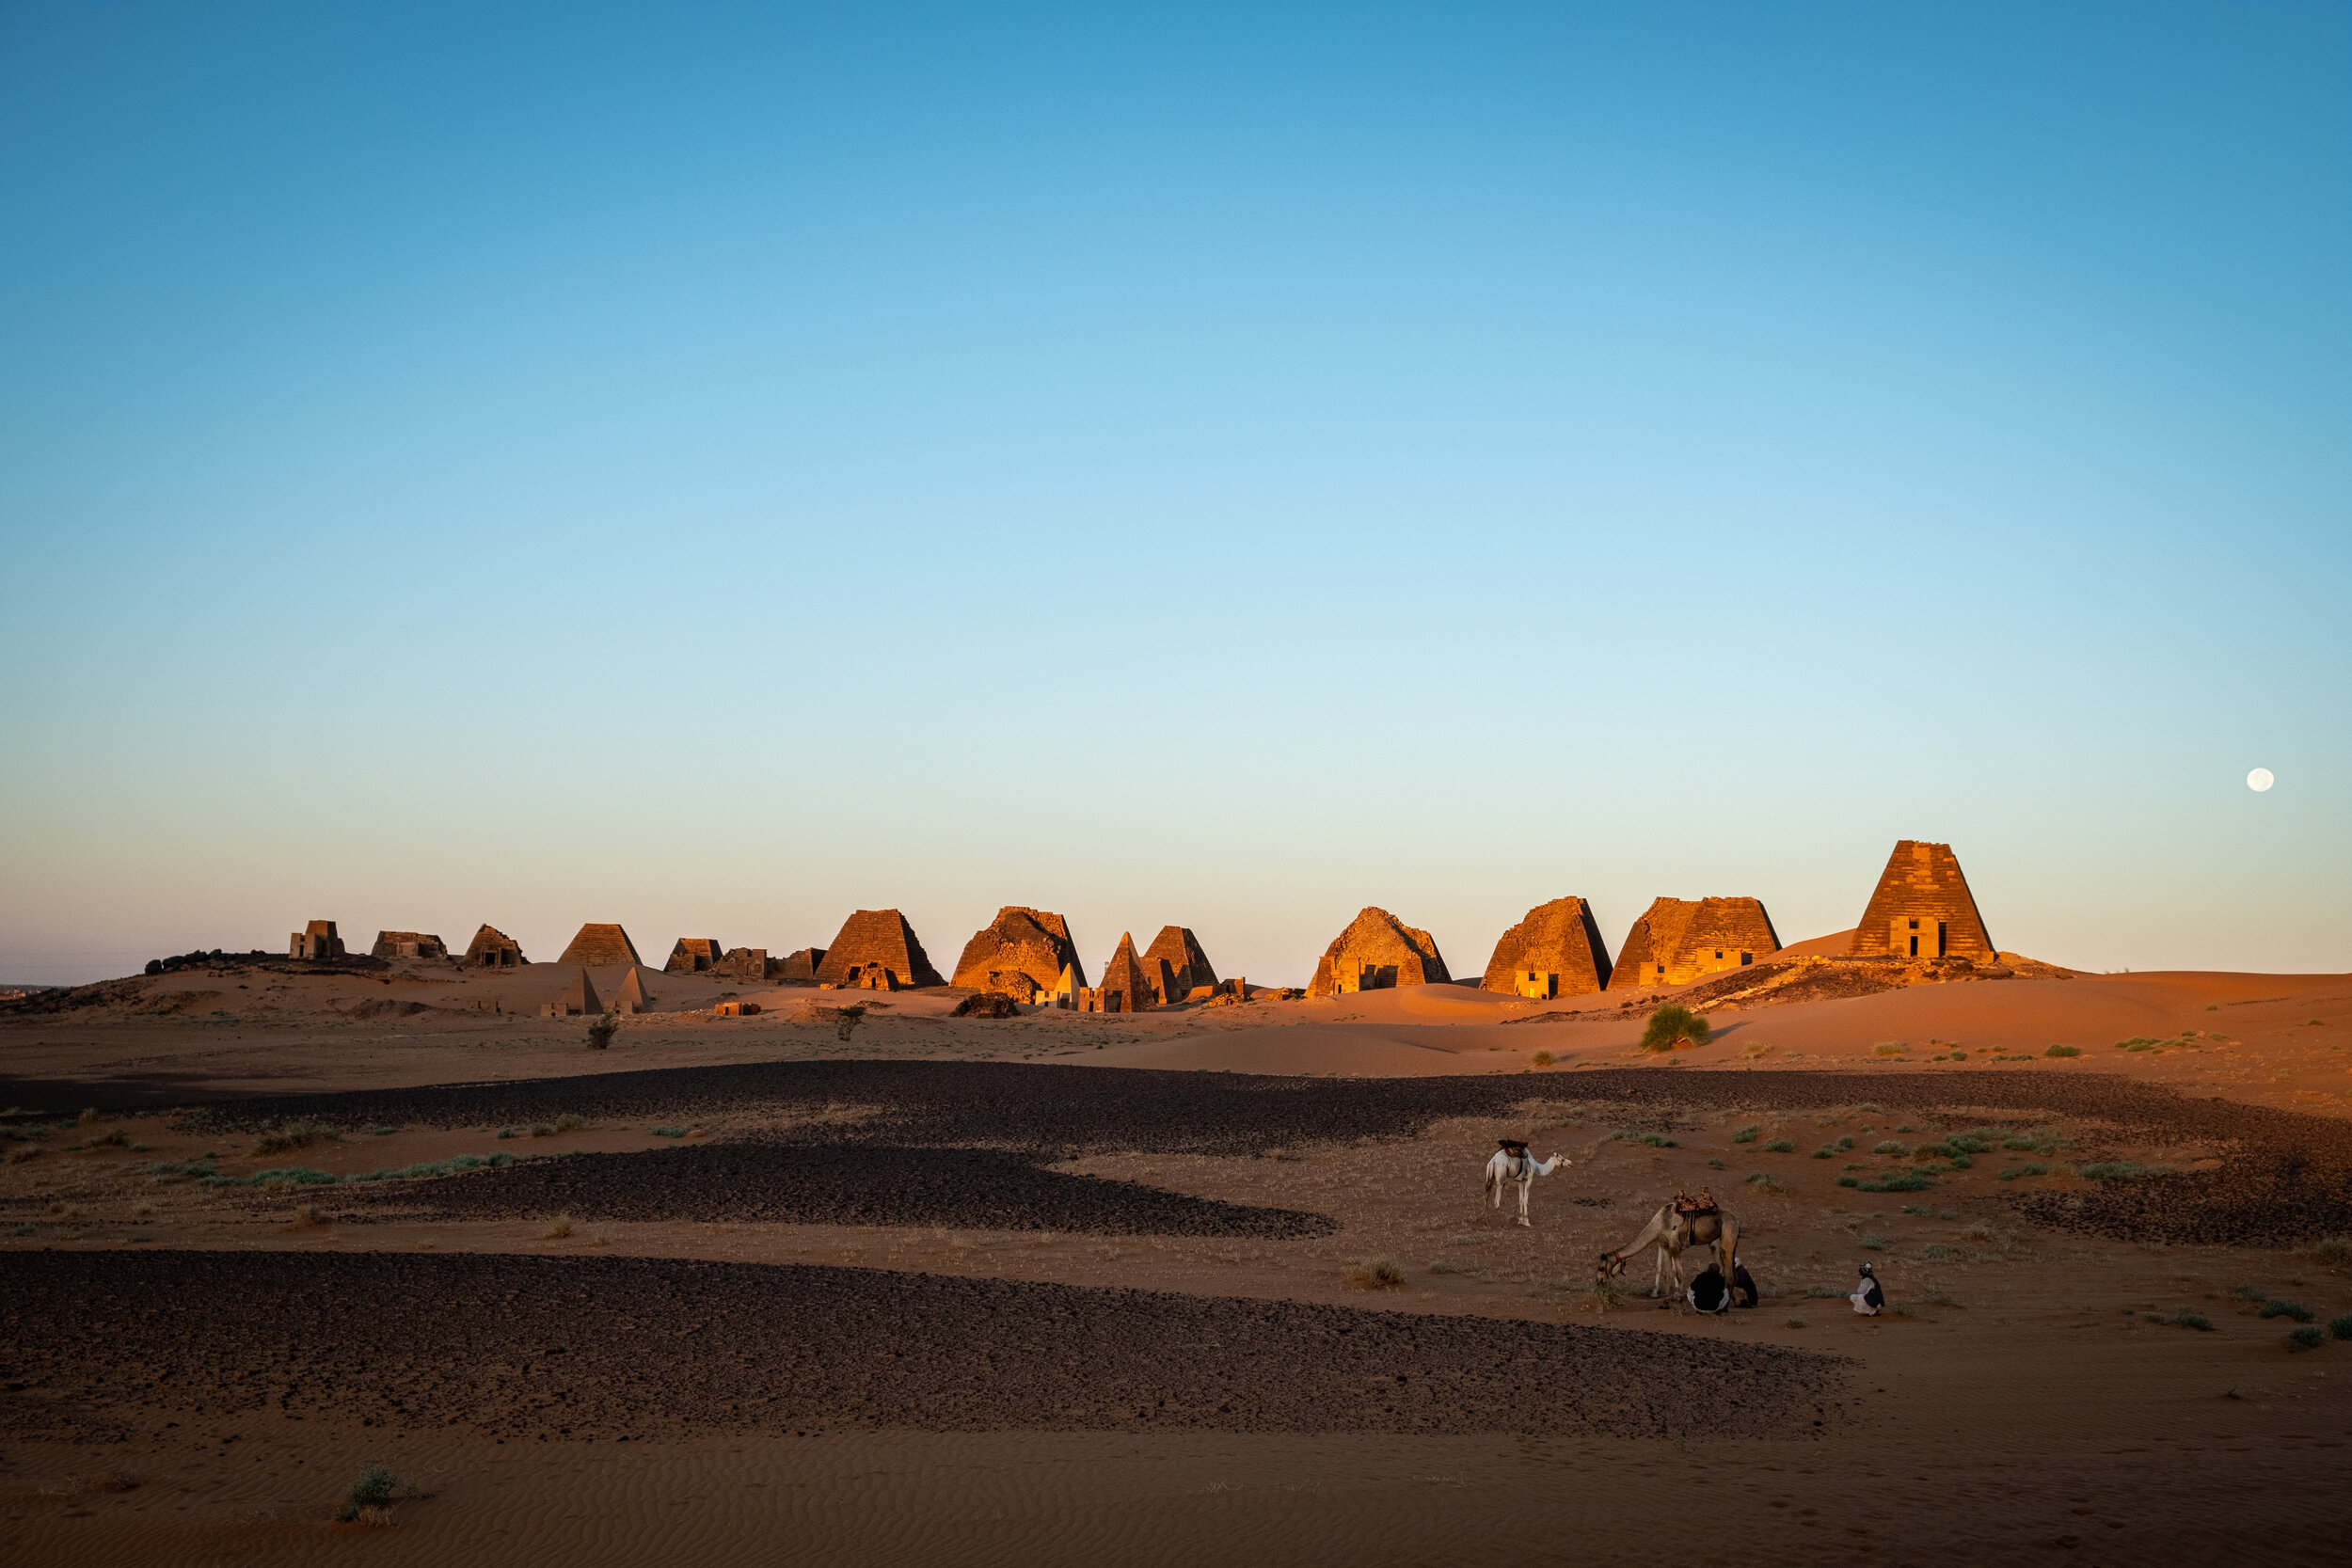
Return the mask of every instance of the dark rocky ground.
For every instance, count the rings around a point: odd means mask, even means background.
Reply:
[[[1527,1103],[1577,1103],[1631,1126],[1697,1109],[1820,1109],[1871,1102],[1892,1112],[1979,1121],[2067,1116],[2116,1138],[2203,1143],[2223,1150],[2222,1171],[2098,1183],[2085,1192],[2036,1194],[2017,1201],[2035,1221],[2137,1240],[2280,1247],[2352,1227],[2352,1123],[2206,1098],[2069,1068],[1899,1074],[1645,1068],[1551,1074],[1343,1080],[966,1062],[809,1061],[672,1069],[577,1077],[223,1101],[190,1112],[225,1130],[250,1130],[295,1117],[352,1127],[385,1123],[454,1128],[551,1120],[568,1112],[597,1121],[757,1121],[854,1108],[869,1112],[757,1135],[805,1146],[996,1148],[1048,1162],[1109,1150],[1251,1156],[1322,1143],[1412,1137],[1440,1118],[1491,1117],[1499,1132],[1524,1136]],[[0,1101],[46,1109],[119,1108],[101,1086],[0,1080]]]
[[[467,1220],[569,1214],[578,1219],[942,1227],[1092,1233],[1288,1238],[1331,1234],[1338,1226],[1323,1215],[1198,1198],[1135,1182],[1055,1173],[1022,1156],[998,1150],[941,1148],[808,1147],[753,1141],[635,1152],[585,1154],[425,1180],[335,1191],[333,1200],[357,1204],[361,1217],[389,1210]]]
[[[944,1431],[1200,1429],[1263,1433],[1587,1433],[1624,1436],[1814,1435],[1841,1425],[1847,1361],[1798,1351],[1626,1330],[804,1265],[778,1266],[628,1257],[550,1258],[463,1254],[35,1251],[9,1254],[0,1305],[0,1431],[18,1437],[98,1441],[159,1433],[172,1420],[230,1440],[246,1418],[327,1414],[402,1429],[455,1426],[510,1438],[621,1439],[702,1429],[809,1432],[848,1427]]]

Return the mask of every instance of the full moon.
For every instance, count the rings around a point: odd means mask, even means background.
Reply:
[[[2272,773],[2268,768],[2257,768],[2249,771],[2246,781],[2249,788],[2256,792],[2265,792],[2271,788],[2275,781]]]

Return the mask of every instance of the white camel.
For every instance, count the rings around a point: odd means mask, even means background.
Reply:
[[[1529,1215],[1530,1192],[1534,1180],[1573,1163],[1556,1151],[1549,1162],[1536,1161],[1524,1142],[1499,1139],[1499,1148],[1486,1164],[1485,1184],[1492,1207],[1501,1210],[1504,1183],[1515,1181],[1518,1188],[1518,1212],[1517,1224],[1523,1227],[1531,1226]]]

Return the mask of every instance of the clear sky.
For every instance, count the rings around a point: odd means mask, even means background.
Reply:
[[[621,920],[655,963],[682,932],[779,950],[823,942],[854,907],[903,907],[942,968],[1003,902],[1062,910],[1096,971],[1122,931],[1191,925],[1222,972],[1294,982],[1361,905],[1432,929],[1459,974],[1536,901],[1587,895],[1613,946],[1653,895],[1757,895],[1788,941],[1851,926],[1897,838],[1953,843],[2001,946],[2090,968],[2352,969],[2352,12],[2344,5],[1016,7],[6,4],[0,22],[0,980],[86,980],[194,946],[278,946],[310,916],[465,938],[488,920],[548,959],[582,920]]]

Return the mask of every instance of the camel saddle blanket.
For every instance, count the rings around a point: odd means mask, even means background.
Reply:
[[[1702,1189],[1695,1195],[1679,1193],[1675,1197],[1673,1206],[1676,1212],[1684,1214],[1695,1215],[1716,1212],[1718,1206],[1709,1190]]]

